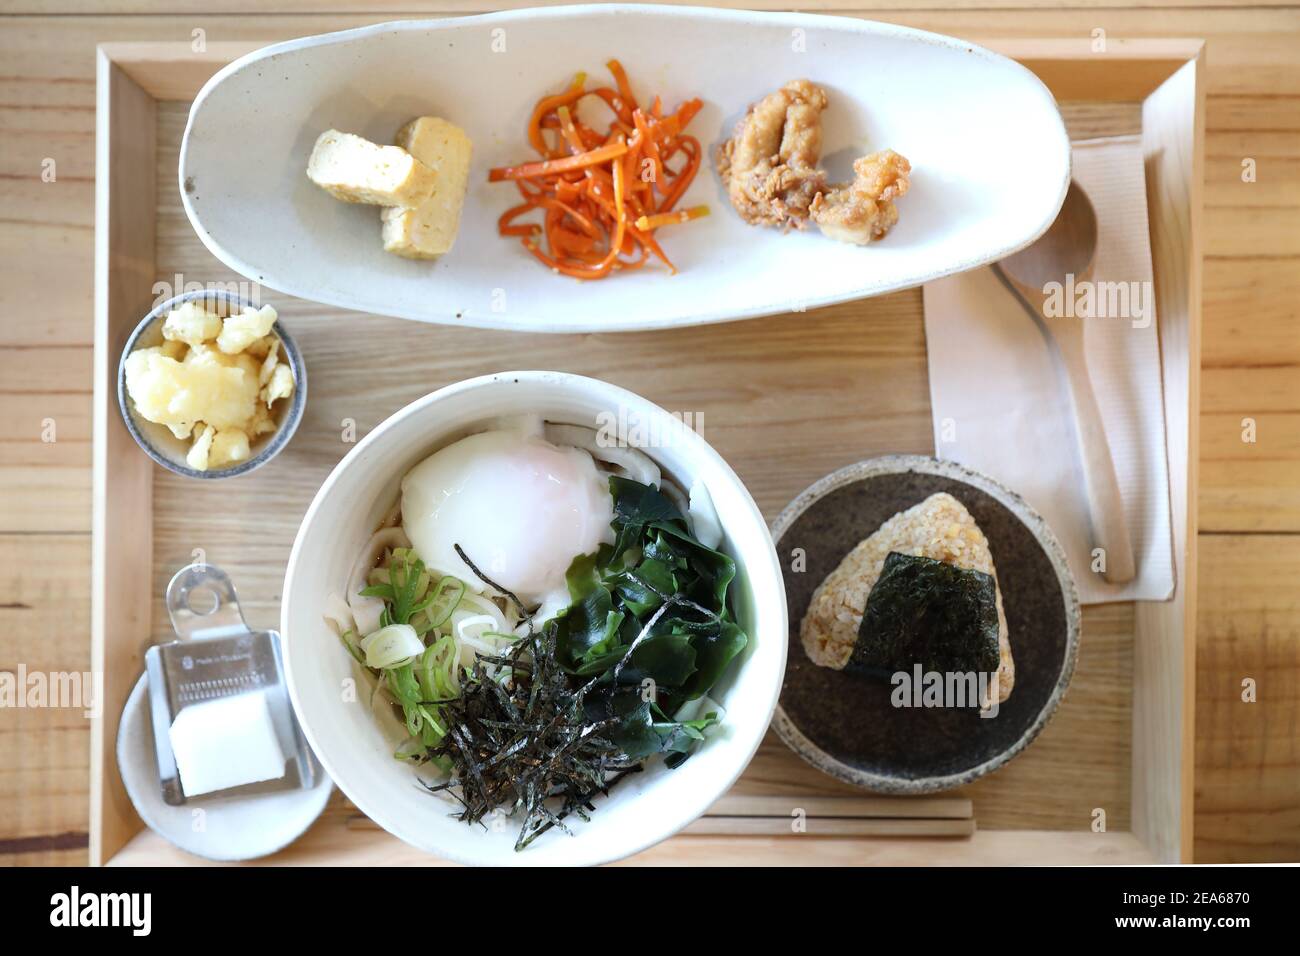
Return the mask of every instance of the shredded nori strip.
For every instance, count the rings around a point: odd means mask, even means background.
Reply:
[[[900,671],[910,672],[919,662],[924,672],[955,673],[991,673],[999,667],[999,622],[996,604],[996,583],[993,576],[929,558],[892,552],[887,555],[880,576],[870,593],[855,646],[846,670],[886,677]]]
[[[461,559],[481,581],[511,600],[516,606],[520,614],[526,621],[530,630],[532,626],[532,615],[520,599],[512,592],[485,575],[479,568],[468,556],[459,543],[455,543],[453,546],[456,553]]]
[[[459,820],[487,826],[485,819],[495,812],[509,814],[519,811],[523,822],[514,849],[521,850],[553,826],[570,833],[563,820],[573,813],[586,820],[595,796],[606,792],[625,772],[640,769],[640,759],[629,759],[605,733],[620,721],[616,717],[592,721],[582,706],[592,682],[575,687],[556,658],[553,626],[517,642],[503,657],[479,657],[460,697],[441,706],[450,733],[427,757],[449,761],[454,770],[446,783],[425,786],[432,792],[450,790],[462,804]],[[504,686],[486,672],[485,663],[507,668],[510,678]]]

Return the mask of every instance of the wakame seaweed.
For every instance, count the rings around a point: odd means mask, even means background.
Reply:
[[[558,657],[575,675],[600,677],[600,695],[612,701],[630,688],[668,714],[706,694],[747,642],[728,601],[728,588],[737,571],[733,559],[700,543],[690,532],[685,518],[659,488],[612,476],[609,486],[614,499],[615,543],[574,561],[566,575],[572,604],[553,619]]]
[[[463,681],[457,699],[436,701],[448,732],[422,756],[452,770],[449,781],[429,789],[449,791],[462,802],[461,820],[484,823],[491,814],[519,812],[523,820],[515,849],[522,849],[552,826],[567,831],[566,817],[588,818],[593,798],[657,753],[673,768],[687,758],[719,716],[712,710],[688,720],[673,719],[683,706],[706,695],[747,641],[727,597],[737,567],[731,558],[698,542],[677,507],[657,487],[611,476],[614,543],[574,560],[566,575],[572,604],[534,629],[496,657],[481,657]],[[501,666],[508,679],[494,681],[483,665]]]
[[[993,576],[929,558],[890,552],[885,559],[880,576],[870,592],[854,650],[846,669],[882,676],[911,669],[919,663],[925,672],[956,673],[991,673],[999,668],[999,621],[996,604],[996,584]]]

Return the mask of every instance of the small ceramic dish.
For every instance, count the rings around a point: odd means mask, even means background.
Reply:
[[[1042,518],[1013,492],[992,479],[956,463],[915,456],[890,456],[850,465],[818,481],[794,500],[777,518],[772,532],[785,572],[788,613],[788,665],[773,726],[782,740],[812,765],[837,778],[876,792],[907,794],[933,792],[964,785],[1000,767],[1028,746],[1053,715],[1069,684],[1078,651],[1081,615],[1076,589],[1060,545]],[[895,688],[890,681],[861,677],[812,664],[802,646],[799,630],[814,591],[850,550],[892,516],[941,491],[952,495],[968,510],[988,540],[1003,601],[1015,667],[1014,691],[991,716],[982,716],[977,707],[896,707],[891,701]],[[797,548],[807,563],[798,574],[789,570],[789,557]]]
[[[159,773],[154,742],[147,674],[140,675],[121,716],[116,744],[117,763],[125,790],[144,823],[181,850],[213,861],[234,861],[260,858],[276,852],[300,837],[322,813],[334,789],[329,776],[320,772],[313,787],[239,796],[195,797],[182,806],[165,803],[159,785]]]
[[[159,465],[178,475],[205,480],[227,478],[249,473],[270,461],[287,445],[299,425],[305,406],[307,390],[307,377],[304,362],[295,342],[278,320],[272,330],[281,342],[281,360],[291,368],[295,385],[293,395],[274,404],[273,413],[276,430],[253,441],[249,458],[226,467],[200,471],[190,467],[185,460],[193,439],[179,439],[165,426],[147,420],[137,412],[126,388],[126,358],[135,349],[157,346],[163,342],[162,327],[169,312],[185,302],[202,299],[209,309],[223,316],[251,304],[241,297],[222,290],[195,290],[174,297],[159,304],[144,317],[127,341],[120,356],[117,377],[118,403],[127,429],[144,452]]]

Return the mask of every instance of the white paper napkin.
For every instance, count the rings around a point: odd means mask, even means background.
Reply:
[[[1173,594],[1174,576],[1163,400],[1141,144],[1136,136],[1076,142],[1073,147],[1073,175],[1091,198],[1099,223],[1099,246],[1092,283],[1133,283],[1127,315],[1085,319],[1087,361],[1116,470],[1135,555],[1137,575],[1128,585],[1110,585],[1092,569],[1092,539],[1063,369],[1038,326],[989,268],[977,270],[925,285],[923,293],[936,456],[961,462],[1000,479],[1041,513],[1061,541],[1084,604],[1124,600],[1166,600]],[[1109,312],[1123,300],[1097,295],[1094,307]]]

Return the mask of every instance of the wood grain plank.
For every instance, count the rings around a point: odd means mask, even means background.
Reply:
[[[267,16],[266,8],[253,0],[223,0],[215,5],[201,0],[88,0],[0,0],[0,14],[19,15],[46,14],[190,15],[233,14]],[[382,16],[391,19],[430,16],[428,0],[296,0],[282,0],[276,5],[275,15],[300,15],[356,13],[372,14],[382,6]],[[1223,0],[1071,0],[1070,7],[1083,11],[1104,12],[1113,9],[1137,11],[1190,10],[1220,6]],[[800,10],[807,13],[875,16],[896,12],[899,0],[814,0],[800,4]],[[497,0],[455,0],[440,12],[446,15],[485,13],[512,6],[548,6],[564,4],[567,0],[531,0],[527,3],[502,3]],[[908,10],[941,13],[957,10],[978,10],[987,6],[987,0],[921,0]],[[1000,9],[1038,12],[1043,0],[998,0]],[[781,11],[790,9],[784,0],[747,0],[747,9]],[[1251,0],[1250,6],[1259,8],[1288,7],[1288,0]],[[668,0],[683,3],[687,0]]]
[[[1202,396],[1202,433],[1207,443],[1203,450],[1199,502],[1201,527],[1211,531],[1300,531],[1300,483],[1295,479],[1300,467],[1300,416],[1300,258],[1261,257],[1253,259],[1206,259]],[[1242,442],[1243,419],[1254,418],[1258,428],[1256,444]]]
[[[1203,370],[1203,386],[1202,399],[1203,411],[1217,413],[1237,413],[1244,416],[1272,413],[1287,414],[1300,407],[1300,377],[1292,365],[1264,365],[1250,369],[1250,374],[1243,374],[1240,368],[1217,366]]]
[[[9,345],[0,350],[0,393],[40,393],[89,394],[92,350],[85,345]]]
[[[87,835],[82,831],[25,838],[14,841],[15,851],[11,853],[0,843],[0,866],[86,866],[87,854],[83,848]]]
[[[1198,624],[1196,861],[1202,863],[1260,861],[1293,862],[1300,858],[1300,589],[1300,535],[1215,535],[1201,539],[1201,600]],[[1256,702],[1243,701],[1246,680],[1255,682]]]
[[[1282,459],[1255,461],[1203,461],[1201,469],[1200,511],[1203,531],[1222,533],[1245,532],[1295,532],[1300,526],[1300,492],[1296,481],[1297,467],[1294,461]]]
[[[0,221],[0,260],[22,266],[14,270],[13,279],[0,283],[0,313],[7,317],[0,325],[0,350],[20,346],[88,347],[92,342],[87,307],[93,292],[93,245],[89,231],[42,222],[22,222]],[[88,379],[81,379],[81,356],[70,354],[58,357],[68,364],[48,368],[51,377],[69,389],[88,388]]]
[[[1114,0],[1115,8],[1099,8],[1082,1],[1069,8],[1011,9],[1014,0],[999,4],[1000,9],[977,9],[981,0],[961,0],[941,6],[964,9],[843,8],[839,12],[951,34],[975,40],[994,37],[1090,37],[1094,29],[1103,29],[1111,40],[1145,37],[1191,36],[1205,39],[1214,51],[1207,64],[1208,95],[1300,95],[1300,77],[1294,67],[1294,35],[1300,32],[1300,12],[1283,2],[1275,10],[1259,5],[1247,12],[1210,0],[1202,9],[1183,2],[1174,27],[1168,18]],[[0,56],[13,65],[0,80],[0,103],[14,101],[3,93],[6,84],[23,87],[54,77],[61,85],[93,87],[93,72],[87,58],[96,43],[113,40],[191,42],[191,30],[201,26],[209,42],[273,41],[401,18],[401,5],[384,4],[387,10],[364,13],[246,15],[205,10],[200,22],[192,11],[160,16],[150,10],[129,18],[89,15],[54,19],[19,15],[9,17],[0,40]],[[77,106],[93,98],[93,91],[60,100]],[[255,4],[256,0],[227,0],[232,3]],[[47,90],[38,95],[54,98],[57,91]],[[768,0],[769,6],[782,7],[778,0]]]
[[[1170,477],[1170,511],[1175,591],[1168,602],[1139,602],[1136,607],[1133,696],[1132,800],[1133,832],[1162,864],[1191,861],[1194,788],[1194,619],[1197,596],[1197,508],[1201,334],[1201,268],[1205,222],[1203,217],[1205,56],[1202,49],[1144,101],[1142,139],[1149,211],[1151,253],[1157,299],[1166,442]]]
[[[1201,515],[1205,530],[1292,531],[1300,528],[1300,482],[1296,478],[1300,457],[1300,403],[1295,400],[1300,387],[1300,368],[1288,366],[1278,368],[1214,370],[1206,376],[1215,404],[1201,415],[1202,450]]]
[[[155,248],[155,102],[100,51],[97,56],[97,169],[105,172],[96,181],[96,245],[95,268],[92,525],[91,664],[102,679],[104,704],[91,724],[89,858],[96,866],[115,853],[139,827],[139,820],[125,793],[119,775],[111,772],[119,716],[141,669],[141,635],[146,631],[148,607],[148,570],[151,553],[151,477],[154,467],[129,436],[115,403],[119,356],[149,303]]]
[[[0,445],[11,442],[42,442],[43,432],[46,437],[44,443],[56,444],[66,441],[86,442],[91,438],[90,419],[90,404],[86,395],[75,393],[43,393],[22,392],[5,397],[6,415],[0,418]]]
[[[1205,185],[1206,255],[1226,259],[1253,259],[1260,256],[1285,257],[1300,255],[1300,231],[1294,227],[1300,200],[1300,132],[1274,129],[1232,130],[1207,132]],[[1243,168],[1243,163],[1252,164],[1248,170]],[[1289,98],[1284,103],[1296,106]]]
[[[31,124],[31,117],[25,113],[20,116],[6,116],[6,140],[0,154],[0,179],[31,183],[36,194],[57,192],[60,185],[71,182],[85,183],[94,181],[93,149],[94,125],[87,127],[85,115],[78,115],[74,128],[69,129],[65,123],[56,128],[41,128],[41,124]],[[48,195],[43,201],[50,202]]]
[[[80,701],[71,706],[16,707],[0,710],[0,865],[35,863],[85,863],[87,807],[86,767],[89,749],[89,722]],[[82,674],[89,671],[89,607],[86,601],[90,545],[89,535],[0,535],[0,631],[6,636],[0,647],[0,669],[16,681],[20,666],[26,674]]]
[[[74,394],[42,394],[20,393],[5,396],[6,414],[0,417],[0,467],[17,466],[60,468],[88,468],[90,464],[90,396]]]
[[[1266,410],[1268,401],[1259,405],[1241,404],[1235,412],[1207,413],[1202,415],[1203,451],[1202,462],[1247,462],[1270,461],[1293,462],[1300,459],[1300,413],[1287,411],[1279,412]],[[1248,419],[1255,423],[1255,440],[1249,440],[1248,425],[1244,424]]]
[[[1285,367],[1300,369],[1300,259],[1262,256],[1251,259],[1207,259],[1205,263],[1203,367],[1234,371],[1244,384],[1259,368]]]
[[[1240,207],[1256,209],[1295,209],[1300,206],[1300,131],[1219,130],[1207,132],[1206,151],[1205,202],[1210,207]],[[1243,180],[1243,175],[1254,175],[1254,181]],[[1243,168],[1243,162],[1253,162],[1253,168]]]
[[[1300,97],[1292,94],[1252,95],[1211,95],[1207,99],[1207,131],[1236,130],[1252,132],[1291,131],[1300,130]]]
[[[1275,207],[1212,205],[1205,208],[1206,234],[1205,255],[1227,259],[1249,259],[1261,256],[1272,257],[1300,257],[1300,230],[1296,230],[1296,209],[1288,207]]]
[[[90,529],[90,475],[83,463],[64,467],[41,463],[5,464],[0,472],[3,491],[0,495],[0,533],[27,532],[89,533]]]
[[[78,230],[87,231],[93,229],[93,207],[94,185],[91,179],[67,179],[54,183],[44,183],[28,173],[20,177],[0,179],[0,208],[5,222],[42,223],[55,226],[74,232]]]

